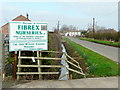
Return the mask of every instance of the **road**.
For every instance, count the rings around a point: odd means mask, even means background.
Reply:
[[[100,78],[91,78],[83,79],[69,80],[62,81],[56,80],[57,81],[53,80],[49,80],[45,81],[44,79],[44,81],[40,80],[32,81],[28,83],[20,84],[10,87],[13,88],[118,88],[118,77],[104,77]]]
[[[75,42],[76,43],[81,45],[87,48],[100,54],[116,62],[118,62],[118,49],[120,48],[109,46],[104,45],[91,42],[82,40],[76,38],[70,37],[66,37],[69,39]]]

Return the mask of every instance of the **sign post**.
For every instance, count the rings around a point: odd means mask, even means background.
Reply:
[[[17,68],[17,51],[15,51],[14,54],[14,77],[13,75],[15,81],[16,78],[16,74]]]

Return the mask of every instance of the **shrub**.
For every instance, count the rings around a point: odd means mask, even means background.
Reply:
[[[95,33],[88,33],[84,35],[88,38],[92,38],[100,40],[106,40],[110,41],[119,42],[120,40],[120,32],[112,32],[114,33],[108,32],[106,32],[102,33],[99,32]]]

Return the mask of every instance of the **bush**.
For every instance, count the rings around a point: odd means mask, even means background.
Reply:
[[[95,33],[87,33],[85,36],[88,38],[92,38],[100,40],[105,40],[110,41],[119,42],[120,40],[120,32],[116,32],[110,33],[112,32],[108,32],[102,33],[99,32]]]

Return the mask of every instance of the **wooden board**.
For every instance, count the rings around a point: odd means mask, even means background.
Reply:
[[[56,58],[44,57],[34,57],[34,58],[34,59],[38,59],[51,60],[66,60],[66,58]],[[27,57],[21,56],[22,57],[18,57],[18,59],[32,59],[33,57]]]
[[[17,65],[17,67],[56,67],[61,68],[66,66],[58,65]]]
[[[17,72],[17,75],[21,75],[30,74],[59,74],[59,72]]]

